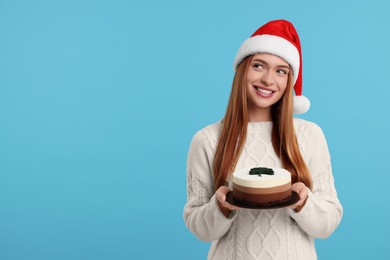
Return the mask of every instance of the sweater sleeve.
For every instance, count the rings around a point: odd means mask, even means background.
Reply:
[[[232,212],[228,219],[223,215],[217,203],[214,190],[212,173],[211,168],[211,159],[214,155],[206,135],[200,131],[194,137],[191,143],[187,164],[187,202],[184,208],[184,218],[186,225],[191,232],[197,236],[200,240],[207,241],[213,241],[223,236],[229,229],[236,215],[236,212]]]
[[[297,213],[291,209],[289,209],[289,214],[307,234],[315,238],[325,238],[331,235],[340,223],[343,213],[343,209],[338,199],[334,183],[334,179],[332,174],[330,157],[325,137],[320,127],[312,123],[308,132],[304,137],[309,139],[306,148],[305,146],[306,161],[313,180],[313,190],[309,192],[305,206]]]

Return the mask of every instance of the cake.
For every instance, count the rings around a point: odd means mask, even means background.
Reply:
[[[279,168],[273,168],[258,167],[254,168],[249,168],[237,170],[233,173],[233,180],[232,178],[233,186],[233,199],[237,202],[252,206],[270,206],[283,203],[289,201],[291,198],[291,174],[287,170]]]

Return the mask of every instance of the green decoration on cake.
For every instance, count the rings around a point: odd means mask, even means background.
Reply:
[[[249,173],[251,175],[259,175],[261,177],[262,174],[269,175],[274,175],[274,173],[273,169],[264,167],[255,167],[257,168],[252,168]]]

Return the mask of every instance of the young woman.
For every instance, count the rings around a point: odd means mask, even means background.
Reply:
[[[207,259],[284,259],[317,259],[314,244],[314,238],[326,238],[338,227],[343,211],[335,190],[327,144],[322,131],[316,124],[301,119],[293,118],[293,113],[306,112],[310,104],[307,98],[302,96],[302,68],[301,49],[298,35],[292,24],[284,20],[270,21],[258,29],[249,39],[245,40],[238,52],[234,63],[235,73],[230,97],[225,115],[223,119],[198,131],[193,138],[188,156],[187,177],[188,200],[184,209],[184,217],[187,227],[202,241],[213,241]],[[298,193],[300,200],[295,204],[287,208],[260,210],[239,208],[226,202],[226,195],[231,189],[231,176],[235,169],[255,167],[283,167],[292,174],[292,190]]]

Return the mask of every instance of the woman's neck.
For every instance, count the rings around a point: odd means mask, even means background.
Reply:
[[[255,111],[248,111],[248,118],[249,122],[261,122],[272,121],[271,113],[271,109],[258,109]]]

